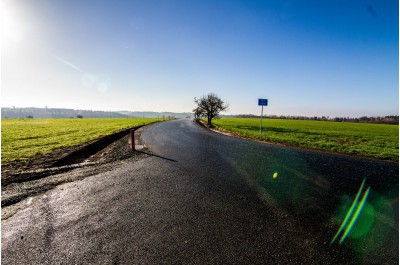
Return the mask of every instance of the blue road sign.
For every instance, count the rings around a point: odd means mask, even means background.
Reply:
[[[268,99],[258,99],[258,105],[261,106],[267,106],[268,104]]]

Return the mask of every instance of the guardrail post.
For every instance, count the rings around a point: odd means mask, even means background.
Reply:
[[[135,151],[135,142],[134,135],[135,129],[131,129],[130,132],[131,146],[131,150],[134,151]]]

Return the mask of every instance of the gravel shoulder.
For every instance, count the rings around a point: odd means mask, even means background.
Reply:
[[[142,142],[141,135],[143,128],[139,128],[135,133],[135,144],[141,146],[143,150],[132,152],[130,146],[130,135],[129,133],[120,139],[112,143],[105,148],[87,158],[81,163],[60,166],[58,167],[50,167],[58,158],[63,157],[67,154],[74,151],[74,148],[67,148],[62,151],[56,151],[60,154],[52,156],[48,154],[29,161],[21,162],[17,170],[12,170],[18,165],[15,164],[11,167],[7,167],[2,173],[2,181],[1,202],[2,210],[1,219],[3,220],[8,218],[26,207],[26,203],[22,200],[29,198],[28,203],[33,199],[28,197],[37,195],[52,189],[61,184],[81,180],[87,177],[111,170],[117,167],[123,166],[128,163],[133,163],[150,156],[150,152]],[[75,150],[81,147],[77,146]]]

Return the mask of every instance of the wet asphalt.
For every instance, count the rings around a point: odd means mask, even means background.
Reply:
[[[398,264],[398,163],[316,152],[248,141],[218,134],[204,129],[191,120],[184,119],[145,126],[141,137],[152,155],[139,161],[127,159],[104,171],[81,180],[61,185],[45,193],[22,201],[23,209],[2,222],[2,264]],[[353,201],[358,202],[339,236],[333,240]],[[361,197],[366,194],[365,203],[361,206]],[[355,200],[358,190],[362,196]],[[347,228],[349,235],[343,236]],[[359,209],[359,215],[353,215]]]

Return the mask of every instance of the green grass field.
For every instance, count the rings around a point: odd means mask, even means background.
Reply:
[[[94,119],[2,119],[1,140],[1,164],[4,165],[16,160],[25,160],[39,154],[47,153],[55,149],[81,144],[112,133],[121,129],[154,122],[163,119],[135,118],[98,118]]]
[[[263,140],[268,142],[279,143],[318,150],[342,153],[395,161],[399,161],[399,125],[391,125],[354,123],[319,121],[299,120],[263,119]],[[244,118],[223,118],[212,120],[217,129],[230,132],[240,136],[252,139],[259,139],[260,125],[260,119]]]

